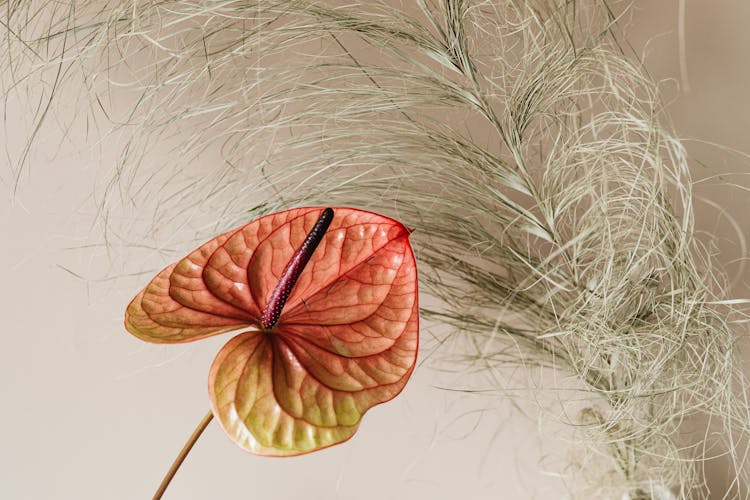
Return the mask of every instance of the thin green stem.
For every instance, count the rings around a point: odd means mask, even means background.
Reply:
[[[195,429],[172,464],[169,470],[163,479],[158,489],[154,495],[152,500],[157,500],[161,499],[164,493],[174,476],[192,448],[205,429],[213,418],[213,414],[210,409]]]

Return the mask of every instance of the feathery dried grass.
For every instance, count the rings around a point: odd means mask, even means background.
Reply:
[[[102,107],[126,138],[122,156],[101,200],[103,215],[127,203],[153,222],[153,240],[188,220],[213,220],[212,232],[263,214],[301,204],[350,205],[390,213],[416,229],[412,237],[420,265],[422,290],[436,299],[422,313],[434,326],[434,366],[473,370],[499,381],[506,366],[543,367],[574,378],[580,394],[557,393],[570,418],[571,431],[585,437],[590,457],[607,457],[607,466],[594,472],[582,497],[667,498],[702,498],[706,493],[699,466],[677,434],[683,419],[699,413],[719,421],[738,479],[745,478],[746,448],[739,442],[750,420],[732,327],[745,317],[740,301],[726,300],[720,274],[694,235],[690,172],[683,145],[662,126],[656,85],[619,49],[613,14],[603,1],[523,0],[422,0],[395,6],[375,1],[350,4],[305,0],[181,1],[55,3],[36,10],[27,2],[3,1],[5,95],[52,67],[52,87],[44,93],[35,122],[41,124],[65,75],[78,71],[88,101]],[[155,167],[148,158],[156,142],[174,143],[175,161]],[[132,105],[118,113],[103,97],[115,91],[133,94]],[[220,151],[223,164],[206,168],[197,160],[211,147]],[[13,183],[18,181],[28,154],[24,150],[14,161]]]

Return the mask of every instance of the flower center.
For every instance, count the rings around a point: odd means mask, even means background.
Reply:
[[[279,319],[283,308],[292,290],[298,279],[331,223],[334,213],[333,208],[325,208],[299,248],[295,252],[287,264],[262,313],[261,319],[263,330],[270,330],[275,326]]]

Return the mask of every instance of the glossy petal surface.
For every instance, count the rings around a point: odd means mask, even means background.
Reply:
[[[209,392],[214,413],[223,428],[238,445],[254,453],[279,456],[306,453],[344,441],[354,434],[364,413],[373,406],[393,398],[403,389],[414,367],[418,342],[418,316],[416,266],[408,238],[409,231],[399,222],[370,212],[335,207],[333,219],[292,290],[273,329],[262,331],[260,316],[286,267],[322,213],[323,208],[301,208],[266,216],[211,240],[180,261],[164,269],[131,303],[126,314],[126,326],[132,334],[151,342],[186,342],[240,328],[257,327],[233,337],[219,352],[209,372]]]

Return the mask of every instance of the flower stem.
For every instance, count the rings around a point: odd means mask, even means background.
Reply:
[[[169,470],[163,479],[158,489],[154,495],[152,500],[158,500],[162,498],[162,496],[179,468],[198,439],[213,418],[213,414],[210,409],[195,429],[172,464]]]

